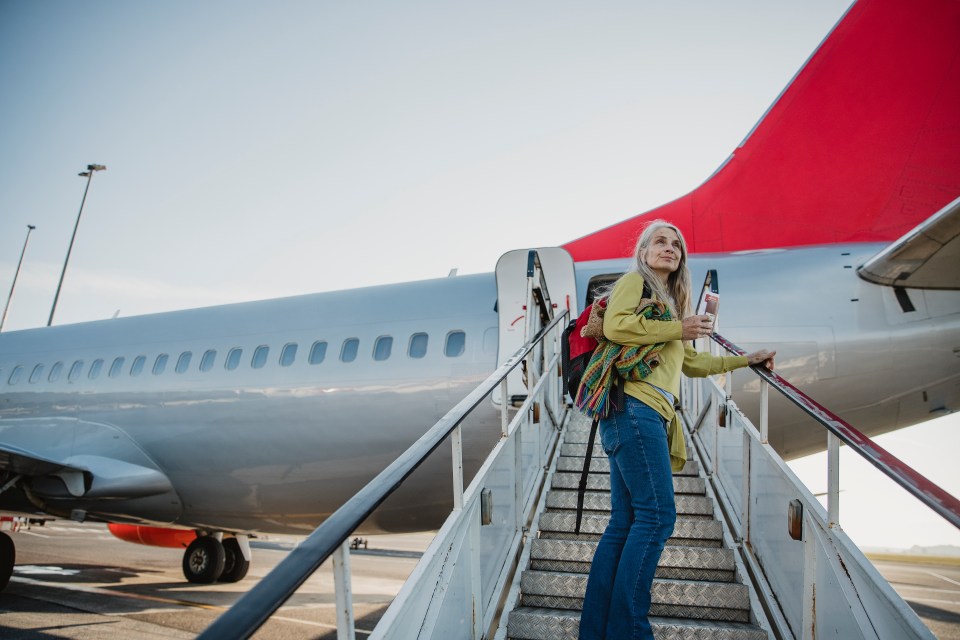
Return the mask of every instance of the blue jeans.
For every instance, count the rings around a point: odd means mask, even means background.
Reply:
[[[627,396],[625,409],[600,421],[599,428],[602,444],[610,460],[611,518],[596,550],[588,580],[580,623],[579,640],[645,640],[654,638],[648,618],[653,578],[665,543],[673,531],[676,513],[665,421],[657,412],[637,399]]]

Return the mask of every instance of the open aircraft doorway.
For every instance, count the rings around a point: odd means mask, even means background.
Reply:
[[[550,302],[554,309],[570,309],[572,318],[578,314],[575,274],[573,259],[565,249],[557,247],[547,247],[534,250],[524,249],[512,250],[501,256],[496,265],[497,299],[499,322],[499,334],[497,364],[502,364],[530,338],[527,334],[528,320],[526,310],[533,305],[527,300],[528,278],[534,277],[529,262],[531,252],[536,252],[547,289],[550,293]],[[508,397],[512,398],[526,393],[521,370],[515,369],[508,378],[507,385]],[[498,406],[503,402],[499,388],[492,395],[494,404]]]

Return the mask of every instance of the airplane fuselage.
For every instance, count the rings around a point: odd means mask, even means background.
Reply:
[[[307,533],[380,471],[498,365],[497,287],[491,273],[4,333],[0,337],[0,444],[24,470],[27,459],[89,470],[89,474],[50,471],[26,486],[27,496],[11,490],[0,496],[0,510],[39,508],[55,515],[180,526],[217,531]],[[746,349],[774,348],[779,373],[870,436],[921,421],[960,406],[956,349],[960,344],[960,292],[909,290],[910,312],[892,290],[859,279],[855,268],[884,245],[868,244],[690,256],[695,286],[708,268],[718,269],[721,295],[719,332]],[[369,520],[365,531],[421,530],[439,524],[451,501],[449,455],[444,448]],[[826,436],[795,409],[774,401],[770,442],[789,458],[824,448]],[[499,436],[500,416],[492,403],[465,427],[467,473],[477,468]],[[590,279],[624,272],[630,261],[612,260],[577,264],[578,309],[582,307]],[[734,373],[735,399],[750,412],[758,394],[758,380],[748,372]]]

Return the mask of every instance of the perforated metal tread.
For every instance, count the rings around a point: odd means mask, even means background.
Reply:
[[[582,422],[578,420],[577,422],[572,421],[565,432],[564,441],[568,443],[586,444],[589,440],[589,436],[591,425],[590,421],[584,418]],[[696,453],[688,448],[688,457],[694,457]],[[595,438],[600,439],[599,431]]]
[[[655,579],[651,591],[651,600],[654,605],[683,608],[685,613],[691,617],[709,619],[727,619],[739,617],[744,613],[749,620],[749,592],[746,586],[738,583],[722,583],[718,582],[663,579]],[[570,607],[552,605],[558,608],[579,608],[576,602],[581,606],[587,580],[587,574],[578,573],[526,570],[521,577],[522,603],[527,604],[530,597],[567,599],[571,601]],[[729,613],[716,613],[725,610]]]
[[[698,477],[689,477],[673,476],[673,486],[675,494],[705,495],[705,480]],[[570,489],[575,491],[579,488],[580,473],[556,472],[552,478],[551,489]],[[590,473],[587,478],[587,490],[610,491],[610,474]]]
[[[709,497],[690,495],[676,495],[676,502],[677,514],[713,516],[713,501]],[[577,507],[577,490],[559,490],[553,489],[547,495],[546,508],[555,510],[564,509],[575,511]],[[584,497],[584,509],[588,511],[600,511],[609,513],[611,507],[609,492],[586,491]]]
[[[508,627],[508,639],[513,640],[575,640],[578,636],[580,612],[567,610],[521,607],[514,610],[511,614]],[[755,626],[741,623],[672,619],[651,616],[650,620],[655,636],[658,640],[767,640],[767,634]]]
[[[733,582],[735,566],[732,550],[719,548],[667,546],[659,560],[657,576],[663,578]],[[555,539],[535,539],[531,545],[531,561],[530,568],[534,570],[579,573],[588,573],[597,545],[596,541],[561,540]]]
[[[587,448],[586,443],[565,442],[561,446],[561,458],[565,457],[580,460],[580,468],[582,468],[582,461],[586,453]],[[687,462],[684,467],[680,472],[675,472],[674,475],[699,475],[699,463],[694,459],[688,458]],[[606,460],[607,456],[599,442],[595,442],[591,460]]]
[[[579,474],[582,470],[583,464],[583,454],[578,456],[570,455],[564,455],[558,458],[557,471],[560,472],[575,473]],[[609,461],[605,453],[601,452],[591,458],[590,473],[609,473]],[[695,477],[699,476],[699,463],[695,460],[688,460],[683,469],[679,472],[674,472],[674,476]]]
[[[540,538],[547,538],[590,540],[597,540],[605,529],[609,520],[609,514],[584,513],[579,534],[574,534],[576,515],[569,511],[544,512],[540,519]],[[666,545],[677,545],[711,547],[720,546],[722,539],[722,526],[718,520],[696,517],[678,517],[673,533]]]

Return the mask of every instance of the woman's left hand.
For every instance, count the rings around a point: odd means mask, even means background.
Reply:
[[[755,365],[763,363],[766,367],[768,369],[772,371],[774,368],[774,357],[777,351],[761,350],[746,355],[749,365]]]

